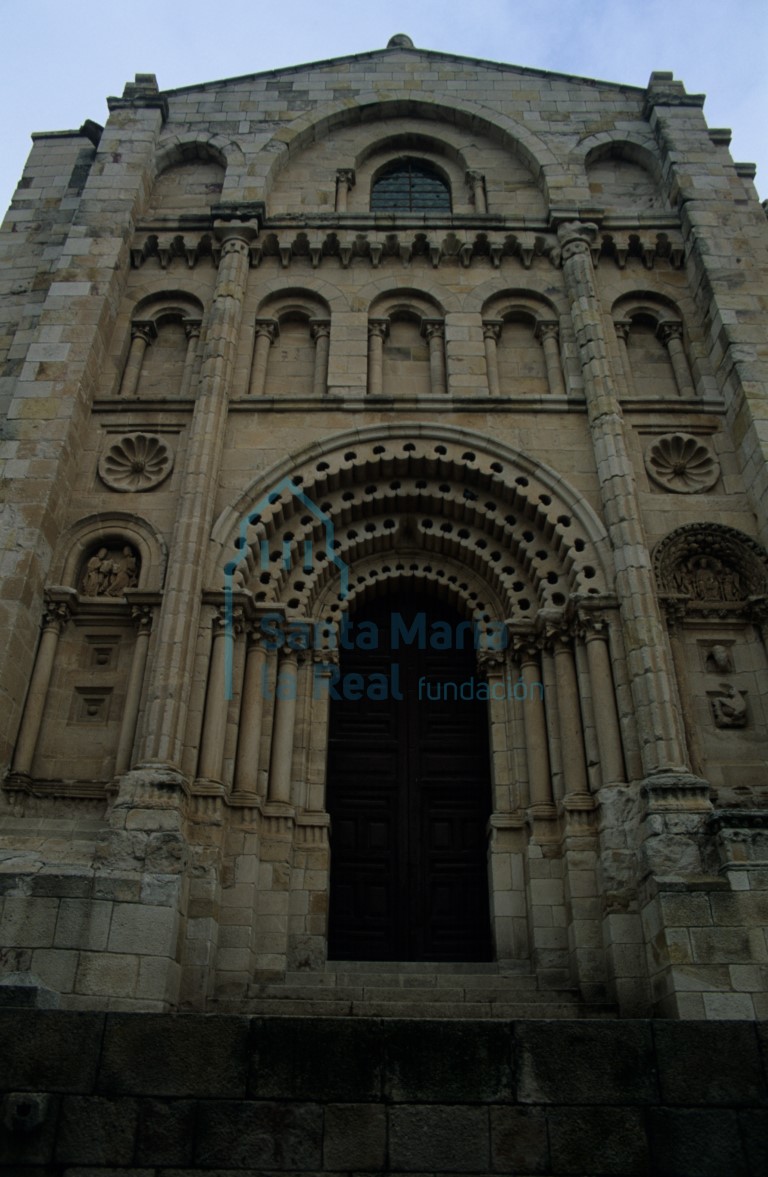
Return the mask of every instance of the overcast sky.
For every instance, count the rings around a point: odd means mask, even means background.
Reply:
[[[155,72],[161,88],[171,88],[382,48],[395,32],[406,32],[419,47],[645,87],[652,70],[672,70],[691,93],[706,92],[705,113],[709,126],[733,128],[731,151],[736,160],[758,163],[757,190],[768,198],[768,3],[764,0],[577,0],[407,0],[391,0],[385,5],[362,0],[292,0],[284,4],[219,4],[194,0],[66,0],[0,0],[5,46],[0,82],[0,125],[4,147],[0,164],[0,210],[6,210],[28,154],[31,131],[77,128],[87,117],[102,124],[107,120],[106,96],[119,93],[136,72]]]

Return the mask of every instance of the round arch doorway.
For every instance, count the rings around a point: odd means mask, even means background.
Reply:
[[[405,591],[378,596],[355,612],[341,650],[339,677],[331,704],[326,804],[331,818],[331,865],[328,958],[337,960],[486,961],[492,958],[488,893],[487,824],[492,809],[487,704],[473,696],[479,682],[472,626],[451,607],[421,592]]]

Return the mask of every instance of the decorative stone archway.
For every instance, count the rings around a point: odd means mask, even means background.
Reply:
[[[325,795],[328,693],[315,690],[319,675],[332,673],[337,632],[347,612],[389,583],[430,589],[483,631],[495,628],[505,634],[503,649],[479,642],[478,659],[488,685],[494,806],[490,826],[491,909],[496,957],[524,968],[531,961],[551,984],[583,979],[577,942],[567,934],[568,885],[561,868],[570,835],[593,836],[594,790],[624,779],[622,748],[611,666],[622,649],[616,639],[609,555],[604,530],[586,502],[550,468],[478,436],[448,427],[419,424],[355,431],[323,442],[259,479],[213,529],[243,624],[234,634],[233,684],[240,734],[232,781],[232,799],[259,808],[275,839],[284,839],[285,870],[296,872],[298,846],[327,849]],[[325,958],[324,918],[291,921],[281,959],[320,962]],[[541,858],[543,845],[558,863],[543,885],[541,863],[532,873],[529,855]],[[213,658],[208,698],[220,690],[222,660]],[[506,682],[516,683],[516,693],[489,689]]]

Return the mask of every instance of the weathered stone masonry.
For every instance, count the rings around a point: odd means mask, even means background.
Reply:
[[[758,1020],[768,1014],[767,375],[768,228],[745,166],[731,161],[725,132],[706,128],[701,98],[664,73],[644,90],[418,50],[400,36],[382,51],[166,92],[144,74],[110,102],[107,127],[39,135],[1,233],[2,593],[0,600],[0,971],[70,1011],[274,1013],[501,1019],[574,1016]],[[409,959],[328,960],[344,821],[332,821],[328,739],[336,714],[329,686],[346,663],[333,638],[383,597],[421,600],[508,637],[503,649],[478,648],[476,675],[487,688],[489,799],[483,815],[482,886],[489,951],[456,963],[424,950]],[[360,777],[366,788],[387,756],[374,740]],[[267,618],[293,637],[278,650],[267,638]]]

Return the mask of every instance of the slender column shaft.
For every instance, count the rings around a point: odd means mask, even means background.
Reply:
[[[69,602],[48,600],[43,615],[42,631],[15,751],[13,773],[29,775],[36,749],[52,675],[59,638],[72,612]]]
[[[311,324],[311,331],[315,344],[315,359],[313,379],[313,394],[315,398],[322,398],[327,390],[328,361],[330,346],[330,323],[323,321],[316,321]]]
[[[214,629],[211,652],[209,673],[202,730],[198,776],[207,781],[221,783],[223,759],[228,707],[225,685],[225,648],[226,630],[221,617],[214,620]]]
[[[548,750],[546,721],[544,703],[537,684],[541,684],[542,678],[536,654],[531,650],[526,650],[521,653],[521,672],[526,689],[524,707],[525,738],[529,773],[530,802],[534,805],[552,805],[553,801]]]
[[[130,768],[131,754],[135,737],[147,659],[152,620],[151,609],[147,606],[134,606],[132,612],[134,620],[138,626],[118,741],[114,771],[115,776],[123,774]]]
[[[278,323],[274,320],[257,320],[255,326],[255,339],[249,389],[249,396],[262,396],[265,390],[267,369],[270,349],[278,333]]]
[[[423,330],[429,346],[430,378],[431,393],[435,395],[444,395],[446,391],[445,340],[444,324],[425,320]]]
[[[264,710],[264,686],[267,655],[266,650],[257,635],[248,644],[240,713],[234,788],[234,795],[259,795],[259,768]]]
[[[487,211],[487,203],[484,179],[483,173],[476,171],[467,171],[467,181],[471,189],[476,213],[484,215]]]
[[[500,384],[498,358],[498,345],[503,324],[499,321],[484,321],[483,330],[489,395],[494,396],[500,395]]]
[[[128,356],[122,378],[119,396],[132,397],[136,395],[142,366],[146,349],[157,333],[154,322],[133,322],[131,332],[131,342]]]
[[[632,397],[636,396],[633,373],[628,350],[628,339],[632,324],[630,320],[616,320],[614,323],[626,391],[628,396]]]
[[[579,690],[573,654],[568,644],[561,638],[556,638],[554,645],[554,654],[557,691],[558,715],[563,755],[563,774],[566,795],[588,792],[588,784],[582,726],[579,702]]]
[[[626,778],[620,729],[611,666],[611,661],[606,632],[593,626],[586,629],[586,649],[594,708],[602,785],[624,782]]]
[[[644,773],[687,770],[685,743],[680,722],[673,705],[672,679],[655,590],[653,571],[640,521],[641,513],[625,439],[623,419],[615,391],[603,332],[602,314],[589,247],[597,231],[594,226],[575,223],[559,226],[564,275],[584,378],[586,402],[604,514],[616,559],[616,586],[627,637],[627,662],[641,745]]]
[[[383,370],[383,344],[389,329],[389,321],[385,319],[370,319],[368,326],[368,395],[380,396],[382,392]]]
[[[286,650],[281,653],[276,690],[275,716],[273,732],[269,784],[269,801],[290,805],[291,799],[291,777],[293,753],[293,745],[298,693],[298,657],[296,651]]]
[[[255,230],[243,225],[221,229],[223,244],[216,284],[208,317],[199,384],[188,439],[187,454],[158,629],[157,653],[150,683],[144,739],[139,763],[181,766],[188,707],[187,684],[192,680],[205,560],[215,504],[214,490],[219,473],[224,441],[230,389],[249,268],[249,241]]]
[[[536,328],[536,336],[541,343],[543,351],[550,394],[561,396],[565,396],[565,387],[563,377],[559,345],[559,324],[551,321],[539,321]]]
[[[201,321],[188,319],[183,322],[187,341],[187,347],[180,391],[180,395],[183,399],[190,395],[197,351],[201,328]]]
[[[679,395],[685,397],[695,397],[695,391],[682,339],[683,332],[682,323],[662,322],[658,326],[657,333],[667,348],[670,358],[678,390]]]
[[[348,203],[348,195],[355,182],[355,173],[354,169],[338,169],[336,175],[336,189],[335,210],[340,213],[347,211]]]

